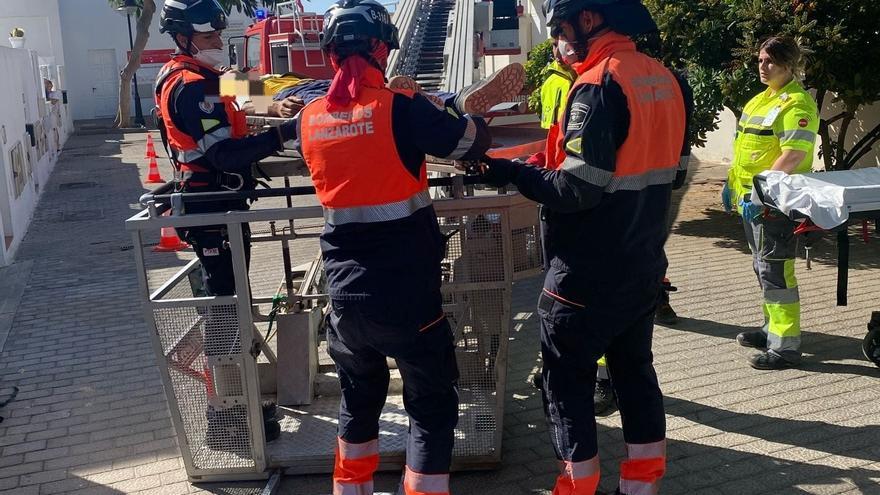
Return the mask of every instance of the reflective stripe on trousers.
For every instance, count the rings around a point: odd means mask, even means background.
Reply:
[[[552,495],[594,495],[598,486],[600,477],[600,468],[598,455],[586,461],[575,462],[569,461],[560,462],[560,474],[557,478]]]
[[[378,439],[372,440],[368,442],[355,444],[346,442],[341,438],[337,438],[336,459],[333,477],[333,495],[373,495],[373,475],[377,468],[379,462]]]
[[[666,462],[666,439],[646,444],[626,444],[627,460],[621,463],[620,492],[626,495],[656,495],[659,491],[659,483],[665,472]]]
[[[424,474],[416,472],[407,466],[405,471],[404,480],[404,487],[405,495],[449,495],[449,474]]]
[[[338,225],[353,223],[370,223],[383,222],[405,218],[433,203],[428,190],[423,190],[406,199],[390,203],[353,207],[340,208],[324,207],[324,218],[329,224]]]
[[[794,270],[796,251],[796,239],[793,233],[795,223],[779,214],[771,214],[766,217],[761,216],[751,221],[743,221],[744,228],[753,256],[753,267],[763,291],[765,324],[763,329],[768,336],[768,348],[777,352],[786,351],[798,351],[801,343],[800,328],[800,303],[798,285]]]

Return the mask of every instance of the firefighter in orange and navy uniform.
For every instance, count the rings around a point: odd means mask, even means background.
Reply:
[[[253,189],[255,183],[251,171],[253,163],[282,149],[284,141],[295,137],[295,124],[291,123],[253,136],[247,136],[244,112],[240,111],[232,100],[219,97],[220,71],[216,69],[223,61],[221,31],[226,28],[226,13],[215,0],[166,0],[161,15],[161,32],[171,34],[179,50],[162,69],[157,79],[155,91],[159,125],[163,140],[175,166],[176,191],[181,192],[215,192]],[[179,228],[183,238],[192,245],[201,263],[205,291],[208,295],[223,296],[235,294],[235,281],[225,225]],[[210,448],[233,451],[247,449],[246,413],[243,406],[224,407],[214,399],[216,390],[213,382],[221,383],[229,381],[211,371],[209,375],[206,443]],[[241,353],[241,344],[222,323],[209,317],[205,322],[204,351],[207,357]],[[186,203],[185,214],[220,212],[249,209],[244,199]],[[264,411],[264,422],[267,441],[278,437],[280,428],[270,408]],[[250,229],[244,223],[245,257],[250,258]]]
[[[592,396],[598,359],[604,352],[621,413],[627,456],[621,466],[618,493],[629,495],[656,494],[665,469],[665,416],[651,349],[654,310],[667,262],[662,248],[667,236],[666,219],[686,132],[686,106],[682,88],[674,75],[659,62],[639,52],[630,37],[657,29],[647,9],[637,0],[545,0],[544,12],[561,54],[571,56],[577,76],[556,136],[549,135],[546,169],[507,160],[485,158],[483,171],[486,181],[497,186],[513,183],[523,195],[543,205],[546,258],[549,264],[538,306],[541,323],[543,397],[552,441],[562,469],[553,492],[557,495],[593,495],[599,483],[599,464]]]
[[[399,48],[397,32],[386,9],[375,0],[341,0],[326,12],[321,43],[337,71],[327,96],[309,102],[298,116],[300,148],[324,210],[326,223],[320,241],[332,306],[327,329],[328,350],[337,367],[342,393],[333,484],[335,495],[372,493],[373,475],[379,463],[379,419],[388,391],[389,375],[386,357],[395,358],[403,380],[404,406],[410,418],[404,485],[406,495],[448,493],[449,469],[458,414],[457,371],[452,330],[442,311],[441,262],[445,255],[445,245],[427,186],[425,154],[459,160],[477,160],[488,150],[491,141],[486,124],[481,119],[438,108],[418,93],[386,89],[384,75],[389,50]]]

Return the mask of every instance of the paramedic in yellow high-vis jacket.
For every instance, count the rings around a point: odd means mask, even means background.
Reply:
[[[763,171],[776,170],[788,173],[805,173],[811,170],[819,121],[817,106],[811,95],[805,91],[796,76],[801,67],[802,53],[796,42],[788,37],[773,37],[764,42],[759,53],[760,80],[769,87],[754,98],[745,106],[737,128],[734,157],[721,198],[729,212],[734,208],[742,215],[744,228],[753,256],[753,265],[763,292],[764,325],[762,329],[739,334],[736,339],[740,345],[764,351],[749,358],[750,365],[758,369],[773,370],[797,366],[801,360],[800,298],[794,270],[796,243],[793,231],[796,224],[780,213],[753,204],[750,200],[753,177]]]
[[[573,70],[562,59],[558,51],[556,41],[553,39],[553,59],[547,68],[547,76],[541,87],[541,127],[548,130],[561,116],[565,112],[568,94],[576,76]]]

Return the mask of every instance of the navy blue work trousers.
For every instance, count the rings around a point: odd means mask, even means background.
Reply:
[[[339,416],[339,436],[348,443],[363,443],[379,438],[379,419],[386,400],[389,382],[389,370],[386,357],[395,358],[402,378],[404,407],[410,418],[410,430],[407,442],[407,466],[420,474],[448,474],[454,440],[454,429],[458,420],[457,368],[453,334],[448,322],[443,316],[433,322],[417,323],[405,321],[393,307],[383,308],[365,301],[355,302],[333,300],[327,328],[328,350],[337,367],[342,393]]]
[[[627,444],[645,444],[665,439],[665,418],[662,395],[653,366],[652,341],[654,311],[661,282],[659,275],[646,277],[642,280],[623,280],[609,284],[587,284],[576,275],[551,263],[538,304],[538,313],[541,319],[541,340],[543,364],[543,399],[553,445],[559,460],[579,462],[591,459],[597,455],[597,432],[593,402],[598,357],[605,355],[622,418],[624,437]]]

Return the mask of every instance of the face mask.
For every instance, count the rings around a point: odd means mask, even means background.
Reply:
[[[204,49],[193,55],[194,58],[212,67],[217,67],[224,64],[226,54],[224,50],[220,49]]]
[[[578,53],[574,46],[577,44],[568,42],[560,38],[557,43],[557,49],[563,62],[568,65],[571,65],[579,61]]]

